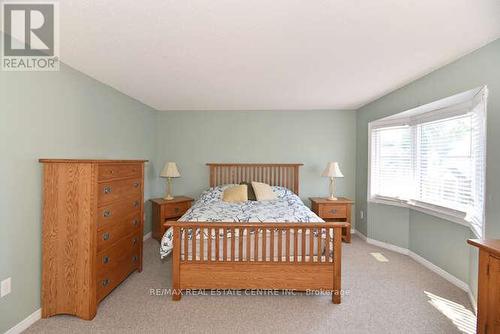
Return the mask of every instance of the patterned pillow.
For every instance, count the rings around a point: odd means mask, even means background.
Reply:
[[[290,196],[294,194],[291,190],[285,187],[279,186],[271,186],[272,189],[276,194],[278,198],[282,198]]]

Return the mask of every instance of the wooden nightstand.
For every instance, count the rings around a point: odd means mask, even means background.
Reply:
[[[152,235],[156,240],[160,241],[164,234],[167,228],[163,224],[168,220],[176,220],[180,218],[191,206],[191,205],[194,200],[191,197],[180,196],[168,201],[163,199],[164,198],[151,199],[152,205],[152,212],[153,220]]]
[[[354,202],[346,198],[340,197],[336,200],[328,200],[325,198],[316,197],[309,198],[312,206],[312,211],[325,221],[332,222],[338,221],[339,222],[346,222],[350,225],[342,229],[343,233],[343,241],[350,243],[351,241],[351,208],[353,203]]]

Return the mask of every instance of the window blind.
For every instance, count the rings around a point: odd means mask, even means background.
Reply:
[[[487,89],[483,94],[479,95],[473,105],[473,109],[471,113],[471,122],[473,131],[471,136],[472,166],[474,173],[471,182],[472,182],[471,189],[472,193],[470,206],[467,211],[466,220],[469,221],[474,232],[480,237],[484,237],[485,207],[486,175],[486,129],[487,93]]]
[[[417,125],[417,129],[416,175],[417,195],[415,199],[419,201],[448,208],[462,212],[466,212],[472,203],[472,180],[473,174],[472,149],[472,117],[468,114],[460,116]]]
[[[425,112],[420,113],[416,109],[401,114],[400,118],[392,116],[388,120],[378,121],[370,124],[370,198],[377,198],[385,200],[403,202],[409,205],[421,206],[438,212],[462,217],[461,219],[467,221],[478,236],[483,236],[485,215],[484,211],[486,155],[486,119],[487,89],[485,87],[464,99],[462,93],[460,103],[453,103],[447,106],[441,101],[436,102],[440,107],[434,110],[428,105],[421,107]],[[453,97],[445,100],[453,101]]]
[[[411,128],[408,126],[393,126],[391,127],[374,129],[372,132],[372,172],[373,178],[372,189],[375,194],[382,197],[388,197],[402,199],[406,199],[410,197],[409,191],[412,187],[412,147]]]

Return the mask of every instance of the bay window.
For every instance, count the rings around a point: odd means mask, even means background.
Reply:
[[[486,147],[486,121],[487,87],[482,87],[370,123],[369,128],[369,201],[407,206],[454,221],[467,225],[479,236],[483,236],[484,214]]]

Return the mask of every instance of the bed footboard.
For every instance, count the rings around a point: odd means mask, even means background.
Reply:
[[[193,289],[277,289],[303,291],[310,290],[319,290],[332,293],[332,301],[338,305],[341,301],[341,230],[345,223],[248,223],[168,222],[164,225],[173,227],[173,271],[173,300],[180,300],[182,290]]]

